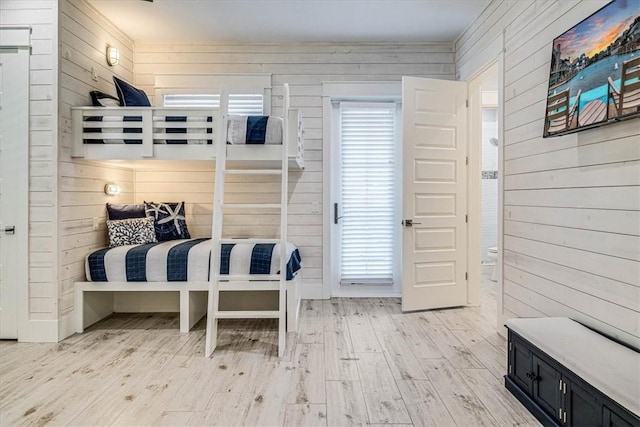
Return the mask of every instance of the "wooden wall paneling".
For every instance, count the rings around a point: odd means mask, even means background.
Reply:
[[[60,77],[59,128],[58,195],[59,234],[58,263],[60,272],[58,280],[59,315],[60,319],[71,315],[73,308],[73,282],[85,280],[84,259],[91,251],[104,246],[107,242],[105,222],[106,218],[105,203],[131,203],[134,198],[134,171],[105,162],[100,163],[71,159],[71,131],[70,106],[90,105],[89,91],[97,90],[116,95],[112,79],[113,74],[127,81],[133,82],[133,42],[110,23],[86,2],[81,0],[65,0],[60,2]],[[107,45],[113,45],[121,51],[120,63],[113,67],[107,65],[105,57]],[[103,191],[105,183],[115,183],[121,186],[123,192],[116,196],[106,196]],[[98,79],[92,80],[92,68],[97,71]],[[74,330],[62,330],[62,339]],[[93,218],[98,220],[98,229],[93,229]]]
[[[505,34],[505,66],[504,167],[504,267],[503,313],[506,317],[531,316],[569,316],[639,348],[638,319],[640,302],[640,153],[635,142],[640,135],[637,119],[554,138],[542,138],[552,40],[559,35],[606,4],[605,0],[565,2],[555,0],[513,2],[491,1],[477,19],[455,43],[457,70],[474,60],[474,52],[480,52],[500,30]]]
[[[454,78],[454,51],[451,43],[285,43],[224,43],[180,44],[144,42],[136,44],[135,82],[148,93],[153,92],[156,77],[171,74],[186,75],[204,73],[272,73],[272,115],[282,115],[282,84],[290,83],[292,107],[300,109],[305,125],[305,170],[290,172],[289,223],[288,238],[299,247],[303,260],[303,282],[317,284],[322,281],[322,215],[311,213],[311,202],[322,202],[322,83],[328,81],[389,81],[399,81],[403,74],[448,79]],[[213,169],[193,171],[188,167],[163,164],[161,168],[139,169],[136,173],[136,202],[163,197],[167,200],[185,200],[187,204],[187,221],[194,224],[193,230],[200,235],[210,235]],[[226,193],[228,201],[240,202],[250,197],[266,200],[270,197],[277,197],[277,179],[247,177],[230,177]],[[247,235],[275,235],[277,215],[257,215],[232,216],[224,222],[228,225],[226,232]],[[251,195],[257,188],[260,194]]]

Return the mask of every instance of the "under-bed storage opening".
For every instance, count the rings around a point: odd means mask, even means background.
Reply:
[[[208,290],[208,282],[172,282],[164,283],[142,282],[134,283],[118,282],[75,282],[76,332],[81,333],[88,327],[114,313],[141,312],[180,312],[180,332],[187,333],[201,319],[206,315],[206,309]],[[221,310],[277,310],[278,300],[276,291],[221,291]],[[300,289],[301,277],[299,273],[293,280],[287,281],[287,332],[297,332],[300,303]]]

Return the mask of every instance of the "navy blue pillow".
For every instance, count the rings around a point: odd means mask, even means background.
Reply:
[[[156,233],[158,242],[179,239],[189,239],[191,238],[186,224],[184,202],[172,203],[163,203],[145,202],[145,207],[146,215],[154,218],[154,222]]]
[[[146,217],[145,204],[115,204],[107,203],[106,205],[109,220],[119,220],[135,218],[142,218]]]
[[[106,106],[120,106],[120,102],[119,99],[108,94],[104,93],[100,91],[91,91],[90,94],[92,101],[92,105],[97,107]]]
[[[151,106],[150,102],[145,92],[139,89],[114,76],[113,78],[114,82],[120,102],[120,105],[126,107],[131,107],[135,106],[140,107],[147,107]]]

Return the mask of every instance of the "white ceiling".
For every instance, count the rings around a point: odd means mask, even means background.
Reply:
[[[156,0],[152,3],[140,0],[88,0],[100,12],[135,41],[171,41],[194,42],[217,41],[266,42],[302,42],[306,41],[323,42],[411,42],[452,41],[464,31],[485,6],[487,0]]]

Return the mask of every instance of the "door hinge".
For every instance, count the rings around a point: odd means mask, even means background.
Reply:
[[[509,345],[509,351],[512,351],[512,342],[510,342]]]
[[[465,159],[466,165],[469,165],[469,160],[468,155]]]
[[[512,374],[513,373],[512,369],[512,365],[510,363],[509,366],[509,373]]]
[[[465,223],[468,223],[468,215],[465,215]]]
[[[468,272],[465,272],[465,280],[468,280]]]
[[[469,105],[469,102],[467,98],[465,101],[465,105],[468,109]]]

